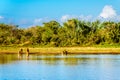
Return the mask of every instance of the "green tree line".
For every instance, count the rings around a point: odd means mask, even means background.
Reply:
[[[45,22],[42,26],[36,26],[25,29],[23,29],[16,25],[12,25],[1,23],[0,26],[0,45],[3,46],[13,45],[22,46],[28,46],[32,45],[45,46],[60,47],[77,46],[86,46],[97,45],[114,44],[120,44],[120,22],[116,22],[108,21],[101,22],[98,20],[97,20],[93,22],[86,21],[82,21],[77,19],[72,19],[67,21],[62,24],[61,24],[56,21]]]

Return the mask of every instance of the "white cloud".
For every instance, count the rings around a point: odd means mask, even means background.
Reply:
[[[4,19],[4,17],[2,16],[0,16],[0,19]]]
[[[37,24],[50,21],[53,20],[47,17],[43,17],[45,18],[38,18],[34,19],[34,24]]]
[[[40,19],[36,19],[35,18],[34,23],[40,23],[42,20],[42,18],[38,18]]]
[[[20,24],[25,25],[23,24],[28,24],[29,22],[29,20],[25,19],[23,19],[19,21],[18,20],[19,24]]]
[[[112,18],[116,16],[117,14],[116,15],[116,10],[114,10],[112,6],[108,5],[104,6],[104,7],[102,11],[99,16],[99,17],[106,18],[104,19],[108,18]]]
[[[91,21],[93,18],[93,16],[91,15],[86,16],[82,15],[81,14],[78,18],[81,20],[87,21]]]
[[[119,14],[116,18],[116,21],[120,21],[120,16]]]
[[[53,19],[47,18],[49,17],[46,17],[42,18],[38,18],[34,19],[31,23],[32,23],[32,26],[41,25],[43,25],[44,22],[48,22],[52,20]]]
[[[61,18],[61,22],[64,22],[70,19],[75,18],[79,18],[77,16],[73,15],[63,15]]]
[[[93,16],[89,15],[88,16],[80,15],[81,16],[73,15],[65,15],[61,17],[61,22],[64,22],[70,19],[76,18],[77,19],[87,21],[91,21],[93,18]]]
[[[67,20],[69,20],[67,19],[71,16],[67,15],[65,15],[61,17],[61,22],[65,22]]]

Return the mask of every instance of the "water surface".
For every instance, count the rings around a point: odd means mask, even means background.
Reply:
[[[24,54],[22,57],[23,58],[17,58],[19,57],[15,54],[0,54],[0,80],[120,80],[120,55],[40,55],[34,54],[36,55],[30,55],[29,58],[26,58]]]

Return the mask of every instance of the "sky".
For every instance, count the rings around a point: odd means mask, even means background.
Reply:
[[[120,4],[119,6],[120,0],[0,0],[0,23],[4,23],[11,24],[19,25],[21,27],[28,27],[37,25],[41,25],[43,22],[47,22],[51,20],[55,20],[61,23],[64,22],[69,19],[73,18],[77,18],[81,20],[91,21],[93,20],[100,19],[107,20],[112,19],[110,20],[120,21]]]

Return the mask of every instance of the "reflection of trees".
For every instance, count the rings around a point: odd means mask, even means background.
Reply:
[[[62,59],[56,57],[56,55],[49,55],[51,56],[47,55],[42,56],[44,57],[40,57],[36,60],[42,60],[45,64],[52,65],[56,65],[58,62],[59,61]]]
[[[51,55],[47,56],[45,55],[42,57],[35,58],[38,60],[44,61],[42,62],[49,65],[60,65],[58,64],[63,65],[71,65],[71,66],[83,64],[88,64],[95,63],[97,59],[98,60],[100,58],[91,58],[87,57],[89,58],[85,57],[74,57],[74,55],[68,56],[70,55],[66,56],[64,56],[60,57],[62,56],[56,57],[56,55],[49,56]]]
[[[64,56],[58,55],[41,55],[35,54],[37,55],[34,54],[33,56],[33,54],[29,56],[29,60],[34,60],[39,62],[40,61],[44,63],[44,64],[51,65],[69,65],[67,66],[71,65],[69,66],[80,65],[86,65],[91,64],[98,65],[98,60],[100,64],[101,58],[95,57],[86,57],[88,56],[81,57],[77,57],[80,55],[62,55]],[[19,60],[17,56],[17,54],[0,54],[0,64],[4,64],[11,63],[14,61],[15,61]],[[22,56],[21,60],[26,60],[26,58],[24,54],[23,57]],[[104,60],[110,61],[113,59],[111,58],[107,59],[106,57]]]
[[[63,58],[64,64],[67,65],[77,65],[78,63],[78,58]]]
[[[85,57],[77,58],[71,58],[67,57],[69,58],[64,58],[64,61],[65,65],[75,65],[88,64],[95,62],[97,59],[98,58],[83,58]]]
[[[13,61],[17,60],[17,56],[14,54],[0,54],[0,64],[4,64],[13,62]]]

